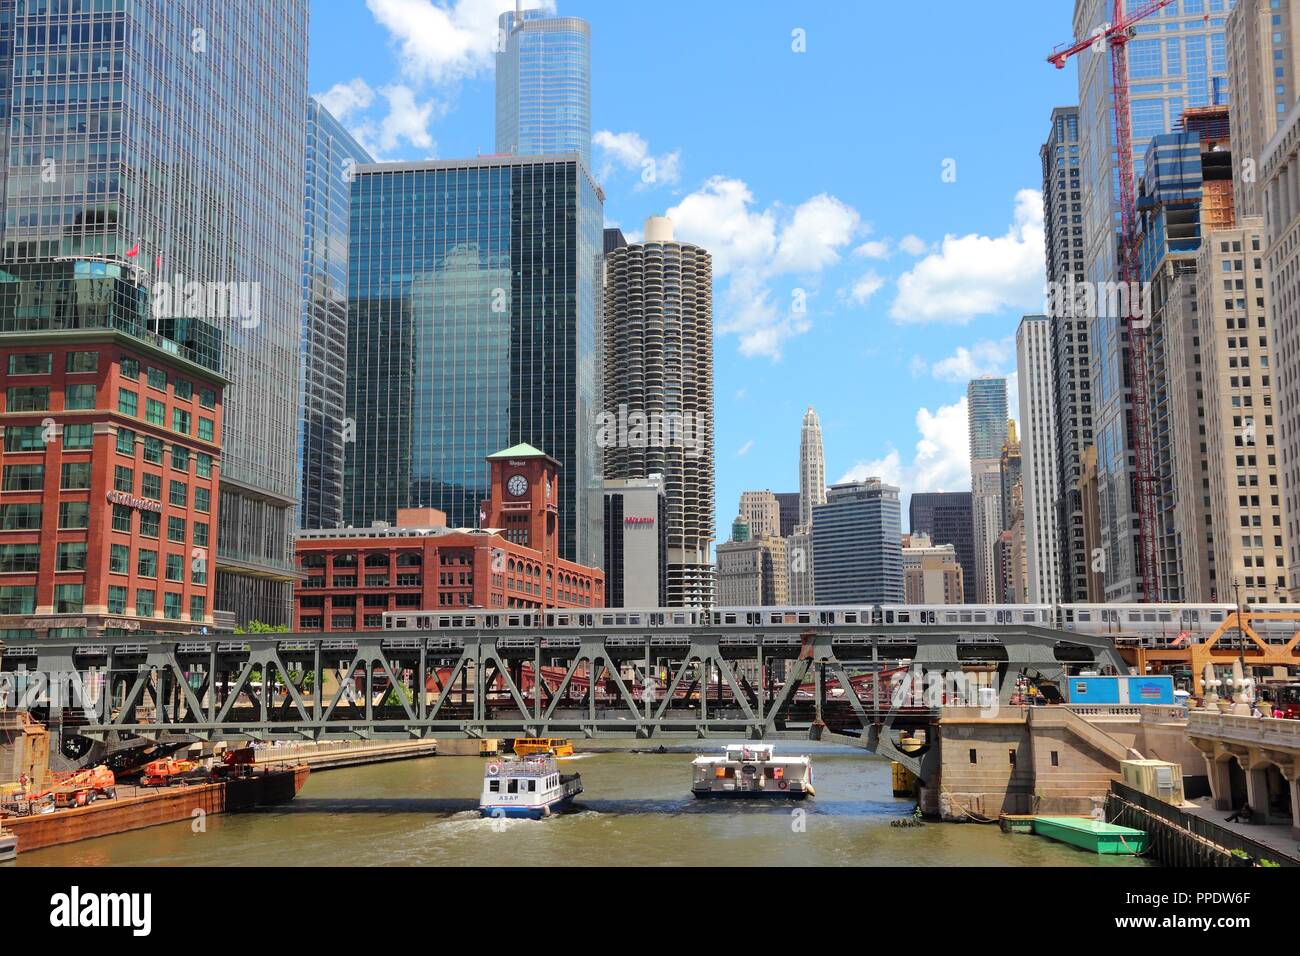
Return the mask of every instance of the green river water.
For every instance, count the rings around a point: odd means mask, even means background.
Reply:
[[[1120,857],[1101,857],[1035,836],[1003,834],[996,825],[929,823],[923,828],[894,828],[889,822],[912,815],[913,802],[892,797],[889,762],[846,749],[812,748],[817,796],[800,804],[697,800],[690,795],[690,753],[593,753],[561,761],[563,773],[581,772],[585,790],[573,812],[545,821],[485,821],[475,812],[485,762],[479,758],[439,757],[315,773],[292,804],[255,812],[211,817],[203,833],[184,822],[23,854],[13,866],[431,866],[498,865],[559,866],[604,865],[692,866],[707,865],[1140,866],[1142,862]]]

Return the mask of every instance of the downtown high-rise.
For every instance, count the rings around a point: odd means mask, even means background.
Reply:
[[[452,527],[477,527],[488,488],[487,456],[524,442],[559,460],[560,556],[590,566],[601,566],[602,482],[596,423],[601,371],[599,340],[603,233],[600,191],[579,156],[502,157],[361,166],[355,170],[349,256],[349,314],[347,415],[355,424],[355,441],[345,445],[344,521],[358,527],[392,519],[399,508],[432,507],[445,512]]]
[[[934,492],[930,493],[914,493],[909,500],[909,530],[912,535],[926,535],[935,546],[952,545],[962,573],[963,599],[960,603],[975,604],[975,549],[973,533],[972,496],[971,492]]]
[[[539,9],[517,9],[500,15],[496,61],[496,151],[505,155],[549,155],[578,152],[589,167],[591,163],[591,70],[590,25],[582,19],[555,15]]]
[[[1124,158],[1140,178],[1143,158],[1152,137],[1179,129],[1186,109],[1227,103],[1228,91],[1224,19],[1231,5],[1224,0],[1194,0],[1169,5],[1137,25],[1127,47],[1133,155]],[[1101,307],[1088,316],[1100,534],[1107,600],[1140,601],[1144,596],[1138,529],[1140,522],[1136,490],[1136,456],[1132,423],[1131,356],[1126,316],[1115,314],[1118,310]],[[1111,54],[1108,44],[1082,50],[1077,57],[1084,280],[1099,290],[1119,281],[1118,245],[1119,205],[1115,160]],[[1075,0],[1073,36],[1085,38],[1111,19],[1113,0]],[[1157,528],[1147,528],[1147,535],[1159,534]]]
[[[821,605],[864,604],[897,604],[903,602],[905,592],[903,566],[899,490],[875,477],[861,481],[835,485],[827,491],[827,501],[814,507],[812,531],[813,550],[817,557],[817,570],[815,578],[815,604]]]
[[[675,240],[671,220],[655,216],[646,222],[644,241],[613,249],[605,258],[604,315],[604,396],[597,439],[603,454],[605,479],[613,481],[663,475],[668,519],[667,592],[669,606],[710,606],[714,596],[714,569],[710,551],[715,528],[712,259],[700,246]],[[779,509],[771,500],[771,521],[779,530]]]
[[[970,381],[967,392],[968,425],[972,483],[972,519],[974,550],[975,603],[1000,603],[997,569],[998,540],[1004,525],[1002,482],[1002,449],[1007,440],[1008,415],[1006,378],[984,377]]]
[[[1083,502],[1078,488],[1083,451],[1093,443],[1088,319],[1069,296],[1048,296],[1054,306],[1051,316],[1051,372],[1055,384],[1056,486],[1054,505],[1060,567],[1060,598],[1066,603],[1087,601],[1089,554],[1085,544]],[[1085,280],[1085,269],[1080,172],[1079,107],[1071,106],[1052,110],[1051,131],[1040,151],[1044,216],[1044,233],[1048,287],[1063,290]]]
[[[340,527],[343,519],[344,446],[352,431],[345,417],[348,321],[348,254],[351,186],[357,166],[373,162],[373,158],[315,98],[307,99],[306,180],[304,212],[302,337],[300,366],[302,401],[298,441],[301,481],[299,526],[308,530]]]
[[[246,0],[200,0],[180,10],[167,0],[114,0],[90,5],[6,2],[0,2],[0,23],[10,34],[1,45],[5,133],[3,253],[7,269],[50,290],[90,269],[115,276],[119,293],[135,300],[135,318],[118,315],[116,327],[149,325],[145,337],[183,355],[217,350],[219,373],[226,378],[221,434],[219,507],[213,507],[215,561],[203,564],[203,575],[215,575],[214,610],[228,612],[234,622],[288,623],[293,573],[291,534],[299,488],[295,444],[299,406],[299,363],[308,5],[305,0],[268,4]],[[210,440],[192,430],[204,414],[178,407],[199,391],[187,377],[177,387],[161,365],[149,385],[170,383],[151,400],[181,415],[168,421],[199,441]],[[3,318],[5,333],[71,332],[80,320],[70,315],[26,310]],[[179,304],[193,289],[202,293],[197,310]],[[178,551],[189,557],[197,545],[189,539]],[[219,428],[210,420],[203,434],[215,438]]]
[[[1057,504],[1061,497],[1057,485],[1059,478],[1056,456],[1059,445],[1057,434],[1056,384],[1053,379],[1053,321],[1043,314],[1023,317],[1016,336],[1022,464],[1023,501],[1026,559],[1026,603],[1057,603],[1062,601],[1060,535],[1057,526]]]

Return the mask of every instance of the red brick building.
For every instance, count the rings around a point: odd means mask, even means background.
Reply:
[[[558,558],[558,461],[529,446],[521,445],[490,457],[491,476],[490,497],[482,507],[482,529],[448,529],[444,513],[433,509],[404,509],[398,513],[396,526],[299,532],[296,541],[297,562],[304,577],[295,590],[294,630],[308,631],[365,631],[382,629],[385,611],[483,607],[495,608],[604,607],[604,572]]]
[[[0,349],[0,637],[19,639],[35,636],[88,637],[143,631],[194,633],[212,624],[212,571],[209,556],[215,553],[224,379],[216,372],[165,347],[167,342],[108,329],[69,329],[4,334]]]

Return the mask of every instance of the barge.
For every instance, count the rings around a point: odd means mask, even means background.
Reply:
[[[1033,820],[1033,830],[1035,834],[1102,855],[1141,855],[1147,848],[1149,836],[1143,831],[1094,819],[1084,818],[1035,816]]]
[[[296,796],[307,780],[309,768],[303,765],[244,772],[210,782],[177,785],[155,789],[118,788],[116,798],[97,801],[82,807],[4,818],[5,835],[15,837],[17,851],[22,853],[174,822],[193,820],[198,815],[241,811],[288,802]]]
[[[509,817],[541,819],[567,808],[583,790],[580,774],[560,775],[556,758],[547,753],[525,757],[510,757],[486,763],[483,787],[480,799],[480,813],[486,817]]]
[[[693,761],[692,793],[698,798],[757,798],[802,799],[815,795],[811,758],[807,756],[776,757],[770,745],[734,745],[727,747],[722,756],[698,756]]]

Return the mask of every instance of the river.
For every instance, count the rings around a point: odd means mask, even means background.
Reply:
[[[720,865],[1144,866],[1140,860],[1098,856],[1034,836],[1003,834],[995,825],[930,823],[920,828],[891,828],[890,821],[911,816],[913,802],[892,797],[889,762],[845,748],[813,748],[817,796],[798,805],[695,800],[689,792],[689,753],[593,753],[562,761],[563,773],[581,772],[585,791],[573,812],[545,821],[483,820],[475,812],[484,764],[479,758],[438,757],[323,772],[312,776],[294,803],[258,812],[211,817],[197,834],[193,823],[179,823],[23,854],[13,866],[285,866],[632,865],[673,866]]]

